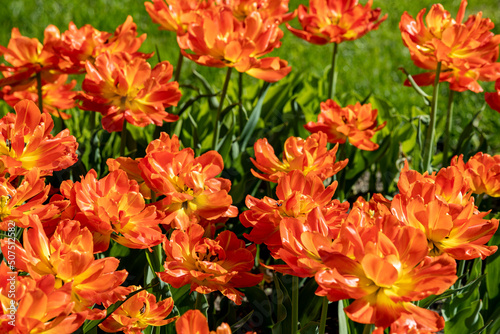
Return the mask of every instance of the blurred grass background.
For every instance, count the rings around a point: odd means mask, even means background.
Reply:
[[[371,93],[376,96],[385,100],[401,114],[410,115],[411,107],[416,106],[425,109],[422,99],[410,88],[402,86],[405,76],[398,68],[403,66],[412,74],[423,72],[413,65],[408,50],[403,44],[398,26],[402,14],[407,10],[414,18],[422,8],[429,8],[435,2],[428,0],[415,1],[401,0],[391,0],[387,1],[375,0],[373,6],[381,8],[383,14],[388,13],[388,18],[377,31],[372,31],[359,40],[343,43],[339,46],[337,95],[354,95],[363,98]],[[135,0],[89,0],[85,2],[77,2],[73,0],[21,0],[11,1],[3,0],[0,15],[2,26],[0,30],[0,44],[6,46],[10,38],[10,32],[13,27],[18,27],[23,35],[37,38],[43,42],[43,31],[48,24],[55,24],[63,33],[71,20],[79,27],[86,24],[91,24],[99,30],[112,32],[131,14],[138,26],[139,34],[144,33],[148,36],[140,51],[151,52],[158,48],[161,59],[170,61],[175,65],[179,53],[174,33],[160,30],[152,22],[144,7],[144,2]],[[323,76],[330,64],[332,45],[320,46],[313,45],[295,37],[283,27],[285,34],[282,47],[270,54],[287,60],[295,71],[308,71],[317,76]],[[458,137],[465,125],[471,120],[472,116],[484,103],[484,94],[465,93],[455,94],[455,102],[454,137]],[[481,116],[479,126],[487,138],[493,154],[500,154],[500,138],[497,134],[500,124],[500,115],[487,107]],[[500,35],[500,13],[498,0],[469,1],[466,16],[482,11],[484,16],[498,24],[493,31]],[[221,85],[225,73],[224,69],[204,68],[191,63],[183,68],[183,76],[189,75],[191,69],[196,68],[200,72],[218,89]],[[446,0],[440,2],[455,17],[461,0]],[[442,85],[442,97],[440,101],[440,114],[444,116],[446,105],[447,85]],[[303,0],[290,0],[290,10],[296,9],[300,3],[308,4]],[[493,83],[482,83],[484,91],[493,91]],[[252,84],[257,81],[245,75],[245,83]],[[290,23],[296,27],[300,26],[296,18]],[[151,62],[157,62],[155,56]],[[425,89],[430,93],[430,86]]]

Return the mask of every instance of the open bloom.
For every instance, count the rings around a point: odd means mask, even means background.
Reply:
[[[337,186],[337,181],[325,188],[321,179],[313,174],[304,175],[299,171],[293,171],[278,180],[276,191],[278,200],[266,197],[260,200],[248,195],[245,202],[249,210],[243,212],[240,216],[240,220],[245,227],[254,227],[250,233],[244,235],[247,239],[256,243],[265,243],[274,256],[282,246],[283,237],[280,233],[281,225],[290,220],[296,221],[300,230],[307,229],[302,225],[307,225],[314,209],[318,208],[321,213],[321,218],[316,220],[315,226],[312,230],[319,230],[326,235],[334,236],[339,228],[341,221],[350,206],[347,202],[343,203],[332,199]]]
[[[68,119],[72,116],[61,111],[75,107],[75,102],[73,98],[78,94],[73,89],[76,84],[76,80],[66,83],[68,76],[66,75],[60,75],[52,82],[47,83],[42,86],[43,111],[48,113],[56,117],[60,117],[64,119]],[[37,83],[33,81],[32,85],[22,90],[6,86],[0,94],[3,94],[3,99],[12,107],[22,100],[27,99],[33,101],[38,105],[38,96]]]
[[[160,279],[178,289],[187,284],[191,284],[191,291],[206,294],[217,290],[237,304],[241,305],[243,294],[235,288],[251,287],[259,283],[262,279],[262,274],[255,274],[249,273],[253,267],[256,249],[255,245],[245,247],[245,242],[238,239],[232,231],[225,231],[219,234],[215,240],[203,237],[204,231],[202,227],[196,224],[189,227],[187,231],[175,230],[170,239],[164,243],[166,258],[164,265],[165,271],[157,273]]]
[[[296,29],[287,24],[288,29],[295,35],[313,44],[339,43],[360,38],[370,31],[378,29],[379,25],[388,17],[386,15],[379,19],[381,12],[379,8],[375,9],[371,9],[373,0],[369,0],[365,6],[359,4],[357,0],[342,0],[338,1],[318,0],[309,0],[309,9],[305,6],[301,4],[298,8],[298,17],[299,21],[302,26],[302,30]]]
[[[276,157],[273,147],[268,143],[267,139],[258,139],[254,145],[255,159],[250,158],[252,162],[262,173],[258,173],[251,169],[253,175],[261,179],[272,182],[276,182],[282,177],[292,170],[300,170],[304,175],[313,174],[318,176],[324,180],[336,174],[347,165],[348,159],[336,163],[336,153],[339,147],[337,146],[330,150],[327,149],[327,136],[321,132],[310,135],[306,140],[299,137],[290,137],[285,141],[283,155],[283,162]]]
[[[213,7],[213,0],[152,0],[152,2],[145,2],[144,5],[153,22],[160,25],[159,29],[178,32],[177,34],[182,35],[186,32],[189,24],[198,21],[203,10]]]
[[[150,248],[161,243],[164,237],[159,226],[161,220],[157,218],[155,207],[146,207],[145,200],[139,191],[139,187],[136,181],[129,180],[126,173],[122,170],[113,171],[98,181],[96,172],[92,170],[79,182],[64,181],[61,185],[61,191],[71,202],[71,207],[67,210],[69,215],[82,222],[93,233],[95,252],[101,252],[107,250],[111,239],[129,248],[142,249]]]
[[[124,298],[128,293],[128,288],[119,287],[129,274],[124,270],[117,271],[119,260],[111,257],[95,260],[93,254],[93,247],[92,236],[89,230],[85,228],[81,229],[79,222],[66,220],[62,221],[51,238],[47,237],[36,215],[28,216],[31,228],[24,230],[23,239],[23,246],[16,241],[16,265],[17,269],[28,273],[33,278],[38,280],[48,275],[55,278],[54,286],[58,288],[70,284],[72,299],[75,303],[72,310],[80,312],[91,311],[89,318],[101,317],[105,316],[105,311],[95,309],[90,311],[89,306],[106,302],[114,303],[120,298]],[[9,246],[6,238],[1,241],[2,252],[6,251]]]
[[[194,151],[190,148],[186,148],[180,151],[159,150],[153,149],[141,160],[138,165],[147,186],[159,196],[166,196],[153,203],[157,210],[165,215],[164,224],[170,224],[174,228],[186,230],[191,224],[200,224],[207,229],[207,235],[214,235],[216,224],[223,223],[227,218],[237,216],[238,211],[236,207],[232,205],[232,198],[229,194],[231,183],[228,179],[216,177],[223,171],[223,159],[217,151],[209,151],[198,157],[194,157]],[[161,141],[156,143],[161,146]]]
[[[296,15],[293,13],[287,13],[289,0],[216,0],[218,4],[225,6],[231,9],[232,13],[238,20],[242,21],[254,12],[258,12],[264,20],[271,19],[279,23],[291,20]]]
[[[149,326],[163,326],[171,322],[175,321],[177,317],[166,319],[171,312],[174,305],[172,297],[157,302],[155,295],[149,293],[144,289],[128,299],[105,320],[98,326],[106,332],[113,333],[122,331],[126,334],[141,334],[143,330]],[[138,290],[140,287],[136,287]]]
[[[434,331],[443,329],[444,321],[434,312],[416,307],[411,301],[421,300],[433,294],[441,294],[457,280],[455,260],[445,255],[434,258],[427,257],[426,237],[423,232],[411,226],[383,229],[377,226],[365,229],[365,233],[357,233],[356,228],[352,226],[342,230],[340,238],[346,238],[355,245],[352,257],[333,253],[323,255],[323,261],[329,268],[318,272],[315,277],[319,287],[315,294],[329,297],[330,302],[349,298],[355,300],[344,310],[349,318],[357,322],[374,325],[384,328],[389,326],[403,316],[412,317],[425,324],[431,323]]]
[[[291,70],[286,61],[274,57],[260,58],[281,45],[280,40],[283,34],[278,25],[269,20],[264,21],[258,12],[253,12],[242,22],[237,20],[228,8],[216,8],[212,10],[203,12],[202,20],[189,25],[186,36],[178,37],[178,42],[184,56],[198,64],[213,67],[234,67],[237,71],[246,73],[257,78],[270,82],[276,82],[288,74]],[[185,52],[189,48],[193,53]]]
[[[102,113],[103,117],[102,122],[103,128],[110,132],[122,131],[124,120],[136,126],[144,127],[149,124],[162,125],[163,121],[172,122],[177,120],[178,116],[167,113],[164,109],[170,106],[177,105],[181,95],[177,82],[169,82],[172,76],[173,67],[166,61],[159,63],[152,69],[144,59],[139,57],[133,57],[125,53],[113,54],[104,53],[97,57],[94,64],[87,62],[87,74],[82,85],[84,92],[77,98],[82,101],[80,108]]]
[[[405,12],[401,18],[400,27],[404,44],[409,48],[411,57],[416,66],[424,69],[434,71],[412,76],[418,85],[429,85],[433,84],[438,63],[441,62],[440,82],[449,82],[452,90],[459,91],[470,90],[476,92],[483,91],[477,81],[493,81],[500,77],[500,63],[496,63],[499,53],[500,35],[494,35],[491,31],[495,26],[488,18],[482,18],[482,12],[472,15],[463,23],[467,1],[462,0],[456,20],[452,18],[450,13],[440,4],[433,5],[425,18],[426,26],[423,19],[426,9],[422,9],[418,14],[416,19]]]
[[[394,197],[391,207],[391,211],[403,224],[415,227],[425,233],[429,250],[429,255],[436,256],[446,253],[456,259],[467,260],[479,257],[484,258],[492,254],[497,250],[497,246],[485,246],[497,229],[499,222],[495,219],[488,220],[484,219],[488,212],[478,212],[475,207],[474,202],[466,176],[458,168],[453,166],[441,169],[436,175],[420,174],[414,171],[410,171],[407,166],[402,170],[398,186],[400,193]]]
[[[65,129],[54,137],[51,133],[53,126],[53,122],[51,116],[47,113],[41,113],[37,106],[31,101],[23,100],[14,107],[16,114],[9,113],[0,120],[0,161],[6,170],[0,170],[0,174],[23,175],[32,168],[36,167],[40,169],[40,176],[51,175],[53,171],[61,170],[74,164],[77,160],[76,150],[78,146],[75,137],[69,135],[69,130]]]
[[[321,112],[318,116],[318,122],[308,122],[304,127],[309,131],[313,133],[321,131],[327,134],[329,143],[345,143],[348,138],[350,143],[360,149],[371,151],[378,149],[379,145],[370,141],[375,133],[385,127],[386,122],[377,126],[377,118],[378,110],[372,108],[370,103],[362,105],[358,102],[354,105],[349,105],[343,108],[334,101],[330,99],[321,103]]]

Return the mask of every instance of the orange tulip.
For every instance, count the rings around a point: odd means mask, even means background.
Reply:
[[[163,30],[174,31],[181,35],[185,33],[189,24],[198,21],[203,11],[213,6],[213,0],[152,0],[152,2],[145,2],[144,5],[153,22],[160,25],[159,29]]]
[[[206,294],[217,290],[237,304],[241,305],[243,294],[235,288],[251,287],[259,283],[264,275],[249,273],[254,265],[254,260],[256,249],[254,245],[245,248],[245,242],[238,239],[232,231],[225,231],[219,234],[215,240],[203,237],[204,231],[202,227],[196,224],[188,227],[187,231],[175,230],[169,240],[165,242],[163,247],[166,254],[166,259],[164,265],[165,271],[157,273],[161,280],[170,284],[175,288],[179,288],[187,284],[191,284],[191,291]]]
[[[355,300],[344,310],[351,320],[384,328],[389,326],[403,316],[411,316],[417,319],[422,318],[426,323],[433,322],[441,331],[443,322],[434,312],[420,309],[410,302],[420,300],[434,294],[441,294],[453,284],[457,278],[455,260],[445,255],[433,258],[427,257],[426,235],[421,231],[409,226],[385,231],[376,226],[366,229],[363,234],[357,234],[356,227],[344,228],[339,238],[347,238],[357,243],[352,258],[344,255],[332,253],[323,255],[323,262],[330,268],[318,272],[315,277],[319,287],[315,294],[329,297],[330,302],[349,298]]]
[[[459,260],[467,260],[479,257],[484,258],[496,252],[497,246],[485,246],[497,229],[499,222],[495,219],[488,220],[483,219],[489,212],[478,212],[475,207],[466,176],[462,174],[458,168],[453,166],[441,169],[437,175],[420,174],[414,171],[409,171],[407,164],[402,171],[398,185],[401,192],[392,199],[391,211],[402,223],[419,229],[425,233],[429,250],[431,256],[437,256],[446,253]]]
[[[12,86],[16,85],[31,85],[35,77],[35,73],[40,73],[44,81],[51,82],[54,74],[60,74],[59,68],[60,58],[52,48],[52,44],[60,38],[58,29],[54,25],[49,25],[44,32],[44,46],[35,38],[29,38],[21,35],[17,28],[13,28],[11,34],[11,38],[6,48],[0,45],[0,55],[3,54],[4,58],[11,66],[0,64],[0,68],[4,77],[0,81],[0,87],[8,85]]]
[[[59,287],[54,276],[48,275],[36,280],[28,276],[22,276],[10,273],[4,262],[0,266],[0,332],[8,334],[41,333],[71,333],[77,330],[83,323],[86,319],[88,311],[78,312],[73,311],[75,301],[72,301],[71,291],[72,283]],[[10,282],[14,276],[15,280],[15,295],[12,291]]]
[[[55,117],[60,117],[63,119],[68,119],[72,116],[61,111],[75,107],[75,102],[73,98],[78,94],[73,89],[76,84],[76,80],[73,80],[66,85],[67,75],[61,75],[51,83],[47,83],[42,86],[43,111],[48,113]],[[14,107],[19,101],[26,99],[38,103],[38,97],[37,84],[33,80],[33,84],[27,88],[22,90],[18,90],[9,86],[4,87],[3,92],[3,98],[9,105]]]
[[[63,220],[57,228],[53,236],[49,239],[46,235],[37,216],[33,215],[28,217],[30,228],[24,230],[23,239],[24,248],[20,243],[16,241],[16,267],[20,270],[28,273],[34,279],[39,280],[46,276],[54,277],[55,281],[54,285],[56,288],[63,287],[69,284],[71,289],[72,299],[75,303],[72,308],[74,312],[90,312],[88,317],[93,319],[105,316],[105,311],[94,309],[88,309],[94,304],[101,304],[105,302],[113,303],[120,299],[124,299],[131,289],[120,287],[120,284],[124,282],[128,274],[125,270],[117,271],[119,261],[115,258],[103,258],[95,261],[93,254],[92,234],[85,228],[81,229],[78,221]],[[2,253],[9,247],[7,239],[1,241]]]
[[[416,66],[433,71],[413,76],[418,85],[429,85],[433,84],[438,61],[442,63],[439,82],[446,81],[450,83],[450,89],[457,91],[469,90],[480,93],[482,89],[477,81],[495,81],[500,75],[500,63],[496,63],[499,53],[500,35],[494,35],[491,31],[495,25],[490,20],[482,17],[482,13],[471,15],[464,24],[463,22],[467,0],[462,0],[456,20],[452,18],[449,12],[445,10],[441,4],[434,4],[425,18],[428,27],[424,26],[423,16],[427,9],[422,9],[415,20],[412,16],[405,12],[401,18],[400,27],[404,44],[409,48],[411,57]],[[409,85],[408,81],[404,84]]]
[[[64,130],[59,133],[55,137],[50,134],[53,128],[53,121],[49,114],[40,112],[36,105],[32,101],[24,100],[15,105],[16,114],[8,114],[0,120],[0,161],[4,166],[5,170],[0,171],[3,174],[8,173],[12,176],[17,175],[24,175],[31,169],[36,167],[40,169],[40,176],[52,175],[52,172],[64,169],[76,163],[77,159],[76,150],[78,146],[75,137],[69,135],[69,130]]]
[[[312,133],[321,131],[327,134],[329,143],[345,143],[347,139],[353,145],[360,149],[371,151],[378,149],[379,145],[374,143],[370,140],[374,135],[378,131],[385,127],[386,122],[377,126],[377,119],[378,110],[372,108],[370,103],[362,105],[358,102],[354,105],[349,105],[343,108],[334,101],[330,99],[321,103],[321,112],[318,116],[318,122],[309,122],[304,127]]]
[[[308,224],[310,214],[318,207],[321,218],[316,221],[314,227],[310,226],[308,229],[317,232],[321,231],[324,235],[333,237],[338,231],[341,221],[350,206],[348,202],[341,203],[337,200],[332,200],[338,182],[333,183],[325,189],[323,182],[319,177],[313,174],[304,175],[299,171],[293,171],[279,179],[276,191],[278,200],[267,197],[260,200],[248,195],[246,199],[246,204],[249,209],[240,215],[240,220],[245,227],[253,227],[252,231],[244,236],[249,240],[259,244],[264,242],[273,254],[277,256],[277,251],[283,246],[282,242],[289,241],[280,233],[281,225],[290,220],[295,221],[288,223],[294,225],[300,231],[307,229],[304,225]]]
[[[195,158],[193,149],[187,148],[173,153],[166,150],[152,150],[139,163],[141,174],[149,188],[159,196],[166,196],[153,204],[159,211],[165,214],[164,224],[171,224],[173,228],[185,230],[192,224],[202,224],[207,230],[207,235],[213,235],[218,224],[224,221],[228,218],[237,216],[238,212],[236,207],[232,206],[232,199],[229,193],[231,182],[227,179],[215,177],[223,170],[223,159],[217,151],[210,151]]]
[[[242,21],[254,12],[258,12],[264,20],[270,19],[275,21],[279,24],[283,22],[291,20],[295,15],[295,13],[287,13],[289,0],[216,0],[218,4],[225,6],[231,10],[233,14],[238,20]]]
[[[464,174],[469,183],[468,183],[475,194],[486,194],[493,197],[500,197],[500,155],[492,156],[479,152],[469,159],[467,163],[464,163],[462,154],[460,157],[454,157],[451,162],[451,166],[457,166],[460,172]]]
[[[277,25],[270,21],[264,21],[258,12],[253,12],[242,22],[238,21],[228,8],[214,8],[216,9],[203,11],[202,19],[189,25],[186,35],[178,38],[178,42],[184,56],[198,64],[213,67],[234,67],[237,71],[246,73],[257,78],[270,82],[276,82],[288,74],[291,70],[287,62],[276,57],[260,58],[281,45],[282,32]],[[194,53],[186,53],[188,48]]]
[[[162,125],[163,121],[172,122],[177,120],[178,116],[167,113],[164,108],[177,104],[181,96],[177,82],[169,82],[172,76],[173,67],[166,61],[159,63],[152,69],[144,59],[139,57],[133,57],[125,53],[111,54],[105,53],[98,56],[94,64],[87,62],[86,68],[87,74],[82,85],[84,92],[76,98],[82,101],[80,108],[99,112],[103,115],[102,123],[104,129],[110,132],[122,131],[124,120],[136,126],[144,127],[149,124]]]
[[[223,323],[214,331],[209,331],[208,322],[204,315],[198,310],[187,310],[183,315],[179,317],[175,324],[177,333],[188,334],[232,334],[232,331],[227,323]]]
[[[370,31],[378,29],[379,25],[387,18],[387,14],[379,19],[381,12],[379,8],[371,10],[372,0],[369,0],[367,4],[363,6],[356,0],[342,0],[338,1],[316,0],[309,0],[309,9],[305,6],[301,4],[298,9],[298,17],[299,21],[302,26],[302,30],[296,29],[287,24],[288,29],[295,35],[311,43],[321,45],[329,43],[339,43],[360,38]]]
[[[40,219],[43,222],[59,218],[63,210],[68,206],[69,202],[61,199],[57,196],[52,197],[48,203],[44,204],[47,200],[50,189],[50,185],[45,185],[45,180],[40,177],[40,173],[38,169],[34,168],[27,173],[16,188],[7,180],[0,177],[0,230],[6,231],[8,227],[8,222],[15,222],[17,226],[25,228],[29,226],[24,225],[21,218],[28,215],[36,214]]]
[[[283,163],[277,158],[272,147],[267,141],[267,139],[259,139],[254,145],[255,159],[250,158],[252,162],[263,174],[255,172],[252,168],[252,174],[257,177],[266,181],[275,182],[292,170],[301,170],[305,175],[312,174],[319,176],[323,180],[324,180],[336,174],[347,165],[348,159],[335,163],[338,146],[336,146],[331,150],[327,150],[327,136],[323,133],[314,133],[305,140],[298,137],[290,137],[284,142]]]
[[[161,220],[157,218],[156,209],[150,206],[146,207],[145,201],[139,190],[137,182],[129,180],[126,173],[122,170],[113,171],[100,180],[96,180],[97,174],[93,169],[79,182],[64,181],[61,185],[61,192],[70,200],[75,212],[75,219],[81,221],[93,233],[94,241],[94,252],[102,252],[108,249],[110,238],[129,248],[144,249],[160,244],[165,239],[159,226]]]
[[[122,331],[126,334],[141,334],[143,330],[149,326],[163,326],[171,322],[175,321],[177,317],[166,319],[173,309],[174,304],[172,298],[168,298],[157,302],[155,295],[149,293],[144,289],[128,299],[106,319],[98,326],[105,332],[114,333]],[[136,290],[141,287],[135,287]]]

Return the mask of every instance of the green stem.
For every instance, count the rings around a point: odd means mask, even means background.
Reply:
[[[125,156],[125,152],[127,137],[126,132],[127,134],[126,128],[127,122],[125,119],[124,121],[121,133],[120,152],[120,156],[123,157]]]
[[[482,194],[477,195],[475,204],[478,208],[479,209],[481,203],[484,197],[485,193],[480,193]]]
[[[231,75],[232,69],[232,67],[228,67],[226,77],[224,82],[220,101],[215,120],[214,121],[214,133],[212,145],[212,149],[215,150],[218,142],[219,132],[219,126],[218,126],[220,115],[221,114],[229,83]]]
[[[464,273],[465,268],[466,260],[457,260],[458,264],[457,273],[456,273],[458,278],[456,282],[455,283],[453,288],[456,289],[461,287],[461,277]]]
[[[329,75],[329,86],[328,97],[329,99],[333,99],[335,95],[336,91],[337,76],[336,67],[336,61],[338,50],[338,43],[333,43],[333,50],[331,63],[331,67]]]
[[[436,70],[434,85],[432,100],[431,108],[430,121],[427,130],[424,147],[424,155],[423,159],[424,167],[429,173],[432,172],[432,167],[431,163],[434,150],[435,132],[436,118],[438,102],[439,80],[441,69],[441,62],[438,62]]]
[[[368,334],[372,333],[372,326],[373,328],[372,324],[365,324],[363,332],[363,334]]]
[[[452,125],[453,112],[454,102],[453,104],[454,91],[450,89],[448,99],[447,115],[446,122],[444,141],[443,154],[442,163],[443,167],[447,166],[449,162],[448,155],[449,150],[450,146],[451,129]]]
[[[336,175],[336,176],[338,183],[337,187],[339,196],[339,200],[342,202],[345,198],[347,194],[345,190],[345,171],[346,167],[344,169],[339,171]],[[345,159],[346,159],[347,154],[347,150],[348,140],[343,144],[338,144],[340,145],[339,149],[337,153],[337,161],[341,161]]]
[[[299,279],[297,276],[293,276],[292,283],[292,333],[294,334],[298,333],[298,327],[299,295]]]
[[[242,101],[243,91],[243,73],[239,71],[238,82],[238,92],[239,116],[239,131],[240,135],[241,135],[244,125],[244,118]]]
[[[183,65],[183,61],[184,57],[182,53],[179,50],[179,54],[176,66],[174,77],[174,81],[178,82],[180,77],[182,65]]]
[[[40,111],[41,112],[43,112],[43,100],[42,83],[41,72],[37,72],[36,75],[37,86],[38,98],[38,103]]]
[[[324,334],[325,332],[326,325],[326,321],[328,309],[328,300],[326,296],[324,298],[323,296],[322,307],[320,322],[319,329],[319,334]]]

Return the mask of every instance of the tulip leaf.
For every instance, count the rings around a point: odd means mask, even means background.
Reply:
[[[461,310],[452,318],[446,321],[444,331],[445,334],[449,333],[453,334],[460,333],[464,333],[464,329],[468,329],[466,332],[470,333],[474,331],[479,329],[484,326],[484,322],[482,317],[480,313],[482,306],[482,301],[479,299],[475,301],[466,305],[469,306]]]
[[[262,110],[263,103],[269,88],[269,84],[267,83],[263,86],[261,94],[258,101],[249,118],[245,126],[242,131],[241,136],[240,145],[240,149],[244,150],[246,147],[252,136],[256,126],[260,118]]]
[[[324,297],[316,296],[315,292],[318,286],[315,279],[309,279],[307,283],[303,287],[301,290],[301,296],[307,296],[304,301],[299,302],[299,309],[300,323],[306,325],[314,320],[319,319],[319,315],[322,305],[322,300]]]
[[[268,297],[264,291],[260,288],[256,286],[252,287],[246,288],[241,289],[245,296],[248,300],[248,302],[253,310],[254,311],[252,315],[249,319],[253,328],[271,328],[273,324],[271,315],[272,313],[272,307]],[[244,330],[247,330],[245,325]],[[248,329],[250,332],[251,328]]]
[[[274,277],[276,300],[276,310],[277,318],[274,326],[273,327],[273,334],[286,333],[291,333],[291,320],[292,306],[291,299],[285,286],[282,281],[276,273]]]
[[[232,325],[229,327],[231,327],[231,331],[234,332],[238,331],[240,328],[244,326],[247,321],[251,318],[254,312],[253,310],[244,317]]]

